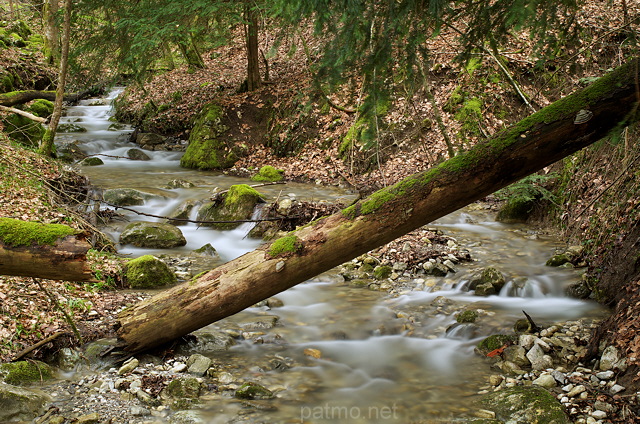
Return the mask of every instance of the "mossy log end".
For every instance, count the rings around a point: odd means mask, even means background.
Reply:
[[[555,162],[604,137],[613,129],[637,120],[637,97],[635,83],[638,79],[638,63],[636,59],[608,74],[588,87],[545,108],[469,151],[422,173],[410,177],[392,186],[379,191],[338,213],[318,220],[289,234],[289,238],[295,237],[294,248],[279,250],[275,247],[289,245],[279,240],[265,245],[203,275],[191,282],[177,286],[129,308],[120,315],[118,335],[127,351],[136,352],[156,347],[237,312],[392,240],[410,231],[458,209]],[[592,119],[575,122],[580,110],[589,110]]]
[[[86,259],[86,255],[91,246],[85,239],[85,235],[65,225],[28,222],[7,218],[0,218],[0,275],[22,276],[43,278],[56,280],[96,282],[97,280]]]

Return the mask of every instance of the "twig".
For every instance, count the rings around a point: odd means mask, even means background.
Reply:
[[[537,326],[531,317],[523,310],[523,313],[530,324],[532,333],[535,333],[541,330],[541,328]]]
[[[36,122],[42,123],[46,123],[47,119],[39,117],[30,113],[16,108],[4,106],[0,105],[0,110],[1,110],[17,114],[25,117]]]
[[[56,309],[58,309],[64,316],[67,323],[71,326],[72,330],[81,345],[83,342],[82,337],[73,320],[64,308],[62,308],[56,298],[42,285],[41,281],[36,278],[32,277],[32,279],[47,296],[51,301]]]
[[[11,361],[14,362],[19,360],[34,350],[46,344],[51,342],[62,335],[67,334],[67,333],[63,331],[59,331],[33,345],[28,347],[17,354]]]

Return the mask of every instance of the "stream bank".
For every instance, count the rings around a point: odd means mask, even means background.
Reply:
[[[352,275],[366,265],[382,264],[384,253],[362,257],[341,269],[326,274],[283,293],[272,300],[196,332],[196,340],[169,353],[170,357],[140,357],[137,367],[118,373],[119,368],[96,359],[88,365],[73,361],[56,384],[40,386],[51,394],[61,415],[69,419],[92,414],[99,403],[109,405],[96,419],[117,422],[164,422],[194,415],[203,422],[301,422],[308,415],[316,421],[336,422],[326,415],[320,416],[326,405],[361,415],[375,407],[381,422],[428,422],[433,419],[471,419],[478,410],[471,402],[494,373],[487,361],[473,353],[475,345],[485,336],[498,332],[509,332],[524,307],[540,324],[570,320],[557,331],[561,334],[582,334],[590,329],[591,320],[603,316],[596,304],[566,298],[564,288],[579,277],[572,270],[544,267],[544,263],[559,243],[551,237],[531,232],[527,227],[494,223],[491,212],[476,206],[446,217],[425,229],[415,238],[423,244],[443,245],[441,260],[417,262],[417,269],[407,269],[411,260],[389,262],[391,274],[373,281],[368,274]],[[179,204],[173,200],[210,194],[211,186],[230,185],[231,177],[215,173],[187,171],[175,166],[179,152],[146,152],[158,160],[139,163],[114,158],[132,147],[120,133],[108,141],[108,105],[87,104],[71,110],[75,124],[94,128],[95,132],[79,134],[87,139],[79,145],[108,154],[104,167],[84,168],[104,189],[116,184],[166,194],[167,201],[152,201],[140,206],[140,210],[158,211]],[[474,296],[467,284],[475,272],[489,266],[501,267],[509,283],[520,279],[522,291],[506,289],[488,297]],[[197,248],[201,241],[217,241],[220,253],[233,257],[257,241],[245,240],[246,228],[235,233],[193,228],[188,237]],[[188,401],[156,403],[155,391],[186,375],[195,375],[198,395]],[[298,198],[340,197],[346,194],[338,189],[303,185],[286,186]],[[246,383],[257,383],[271,391],[258,396],[270,399],[239,399],[237,392]],[[442,276],[431,275],[426,262],[440,264],[467,256],[474,261],[457,263]],[[199,182],[190,192],[158,187],[179,176]],[[474,309],[480,318],[476,322],[453,332],[458,312]],[[521,378],[503,378],[497,385],[531,381],[534,374],[525,372]],[[387,253],[397,258],[414,250],[404,245],[389,248]],[[121,252],[139,256],[149,252],[122,245]],[[188,371],[199,360],[202,371]],[[115,236],[122,228],[115,225],[110,229]],[[189,245],[176,253],[183,254],[190,250]],[[270,197],[281,196],[275,190]]]

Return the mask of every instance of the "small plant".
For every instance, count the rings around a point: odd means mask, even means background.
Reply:
[[[525,201],[548,201],[557,205],[557,198],[555,194],[548,190],[545,186],[558,177],[558,173],[550,173],[545,175],[537,174],[532,174],[496,192],[495,195],[499,200],[505,200],[517,197]]]

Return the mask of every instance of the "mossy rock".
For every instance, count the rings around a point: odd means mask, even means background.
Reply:
[[[463,324],[468,323],[473,323],[477,320],[478,316],[478,314],[476,310],[467,310],[460,312],[456,317],[456,321],[459,323]]]
[[[52,401],[51,397],[39,390],[33,389],[27,389],[7,384],[0,383],[0,422],[16,422],[14,421],[29,422],[44,412],[44,406]]]
[[[498,213],[496,219],[498,222],[511,223],[526,222],[529,218],[537,202],[533,199],[518,196],[514,196],[506,202]]]
[[[508,343],[514,343],[518,340],[516,336],[500,334],[496,334],[488,337],[479,342],[476,346],[477,352],[484,356],[494,350],[499,348]]]
[[[52,370],[47,364],[37,361],[20,361],[16,362],[5,363],[0,365],[0,377],[6,384],[17,385],[25,385],[46,380],[52,378]]]
[[[99,166],[104,165],[104,161],[98,157],[89,157],[84,159],[78,164],[81,166]]]
[[[558,267],[570,262],[570,259],[568,255],[564,253],[560,253],[562,254],[557,254],[548,259],[545,265],[548,266],[554,267]]]
[[[374,268],[373,271],[374,278],[378,280],[382,280],[390,277],[392,273],[392,267],[385,265],[379,265]]]
[[[11,114],[2,120],[6,132],[9,137],[16,142],[30,148],[37,148],[44,135],[45,131],[44,127],[40,124],[20,115],[15,114]]]
[[[178,208],[173,211],[169,214],[169,218],[170,218],[167,222],[173,225],[179,226],[181,225],[185,225],[189,222],[182,220],[189,219],[192,211],[196,204],[195,200],[188,200],[178,206]]]
[[[68,226],[61,224],[45,224],[34,222],[23,221],[10,218],[0,218],[0,240],[6,245],[17,247],[18,246],[29,246],[33,244],[42,245],[54,245],[57,240],[78,233],[78,231]]]
[[[87,132],[87,129],[81,126],[71,123],[68,123],[64,124],[60,124],[58,127],[57,131],[61,133],[83,133]]]
[[[7,28],[8,31],[16,34],[22,38],[27,40],[32,33],[27,23],[22,20],[16,20],[10,24]]]
[[[200,395],[202,388],[202,384],[194,377],[188,377],[186,378],[179,378],[171,381],[163,391],[163,396],[167,396],[172,398],[176,398],[197,399]]]
[[[204,107],[196,121],[189,138],[189,144],[181,160],[181,166],[188,168],[203,169],[223,169],[231,167],[238,159],[235,153],[229,146],[227,142],[222,136],[229,128],[223,124],[224,110],[221,106],[214,103],[210,103]]]
[[[129,159],[133,160],[142,161],[148,161],[152,159],[146,154],[146,153],[139,149],[133,148],[127,151],[126,155]]]
[[[155,197],[154,195],[142,192],[138,190],[126,188],[119,188],[115,189],[108,189],[103,194],[103,199],[112,205],[121,206],[143,205],[145,201]]]
[[[42,118],[46,118],[50,116],[53,112],[54,107],[54,103],[48,100],[44,99],[37,99],[29,106],[28,111],[37,116]]]
[[[469,290],[475,290],[477,296],[484,296],[499,293],[504,286],[506,282],[504,275],[494,267],[486,267],[472,276],[469,285]]]
[[[274,393],[263,386],[256,383],[251,382],[247,382],[242,385],[235,393],[235,397],[241,399],[270,399],[274,397]]]
[[[153,288],[177,283],[177,279],[175,275],[163,261],[151,255],[145,255],[127,262],[125,272],[126,278],[131,288]]]
[[[571,422],[566,415],[563,406],[553,395],[543,388],[534,385],[532,386],[517,386],[504,389],[484,395],[480,402],[486,408],[495,412],[497,418],[506,422],[517,424],[568,424]]]
[[[230,221],[250,219],[257,204],[263,202],[263,196],[257,191],[244,183],[239,185],[232,185],[224,196],[223,202],[213,202],[205,205],[198,211],[198,220],[203,221]],[[221,230],[230,230],[238,227],[242,223],[231,223],[201,224]]]
[[[139,221],[129,224],[121,234],[119,240],[122,245],[129,244],[137,247],[152,248],[172,248],[186,245],[186,240],[180,229],[173,225],[165,223]]]
[[[283,176],[284,170],[278,169],[269,165],[261,167],[257,174],[250,178],[252,181],[263,182],[277,182],[282,180]]]

